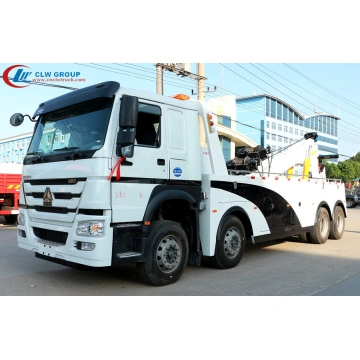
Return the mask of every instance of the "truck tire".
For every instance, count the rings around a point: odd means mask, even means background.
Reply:
[[[330,230],[330,218],[328,213],[326,209],[321,207],[318,210],[315,223],[313,228],[308,234],[308,239],[311,243],[316,244],[322,244],[326,242],[329,236]]]
[[[224,269],[228,269],[234,267],[238,265],[243,255],[245,248],[245,232],[244,227],[242,223],[237,217],[233,216],[228,216],[222,224],[221,228],[219,227],[217,235],[215,250],[215,254],[212,260],[213,265],[217,268]]]
[[[136,263],[137,270],[142,279],[147,283],[157,286],[162,286],[174,283],[180,278],[188,262],[189,248],[187,237],[185,232],[179,224],[171,221],[156,221],[151,226],[149,233],[146,249],[146,257],[145,262]]]
[[[345,225],[345,215],[343,210],[341,206],[337,206],[335,209],[334,216],[333,215],[334,220],[332,221],[331,222],[330,228],[329,239],[333,239],[336,240],[341,239],[342,236],[344,231]]]
[[[4,217],[6,224],[12,224],[17,225],[17,215],[4,215]]]

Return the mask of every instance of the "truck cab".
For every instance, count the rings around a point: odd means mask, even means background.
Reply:
[[[20,247],[33,251],[40,257],[65,263],[76,263],[96,267],[109,266],[119,262],[144,262],[147,250],[146,244],[151,224],[157,221],[168,221],[181,224],[191,241],[189,245],[190,263],[198,263],[200,256],[200,236],[196,224],[201,201],[202,153],[199,141],[199,117],[207,116],[197,103],[121,88],[119,83],[111,81],[78,90],[40,104],[32,119],[35,123],[34,133],[23,165],[23,178],[21,190],[18,241]],[[16,113],[11,120],[14,125],[21,123],[24,117]],[[207,168],[214,168],[208,159]]]

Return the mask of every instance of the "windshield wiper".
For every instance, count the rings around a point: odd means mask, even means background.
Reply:
[[[35,151],[37,152],[32,152],[25,154],[28,155],[38,155],[42,157],[43,156],[43,152],[41,151]]]
[[[40,162],[44,162],[45,160],[43,154],[44,154],[42,150],[38,151],[32,152],[26,154],[26,156],[31,155],[36,155],[36,158],[35,156],[32,160],[31,159],[32,163]]]
[[[75,150],[80,148],[78,147],[65,147],[63,148],[55,149],[52,151],[56,152],[54,151],[67,150],[65,151],[71,150]]]
[[[75,160],[83,157],[83,153],[79,151],[73,151],[75,152],[71,155],[70,159]],[[63,150],[68,151],[73,150],[77,150],[80,148],[78,147],[65,147],[63,148],[56,149],[52,150],[55,151],[53,152]],[[65,157],[68,158],[70,157]]]

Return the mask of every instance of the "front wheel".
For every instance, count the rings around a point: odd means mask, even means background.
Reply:
[[[352,199],[346,199],[346,204],[347,208],[354,208],[355,206],[355,201]]]
[[[244,252],[245,246],[245,232],[244,227],[242,223],[237,217],[233,216],[228,216],[219,228],[216,241],[215,254],[212,261],[214,266],[218,268],[225,269],[232,268],[239,264]]]
[[[315,223],[313,229],[308,234],[308,239],[311,243],[318,244],[322,244],[326,242],[329,236],[330,230],[330,218],[328,213],[326,209],[324,208],[319,208],[317,214]]]
[[[156,221],[151,226],[147,243],[146,252],[146,257],[145,262],[137,263],[136,266],[139,274],[144,281],[152,285],[161,286],[168,285],[177,281],[181,276],[188,262],[189,248],[186,233],[179,224],[171,221]]]
[[[342,236],[344,231],[345,225],[345,216],[344,211],[341,206],[337,206],[334,213],[334,219],[331,223],[329,238],[332,239],[336,240],[341,239]]]

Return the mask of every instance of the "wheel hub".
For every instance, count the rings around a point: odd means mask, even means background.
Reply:
[[[157,263],[161,271],[166,272],[170,272],[174,270],[178,265],[180,261],[181,257],[181,249],[177,242],[175,237],[168,236],[162,240],[159,245],[157,251]]]
[[[240,235],[235,228],[230,228],[227,232],[224,239],[224,249],[227,256],[232,258],[236,256],[240,250],[241,239]]]

